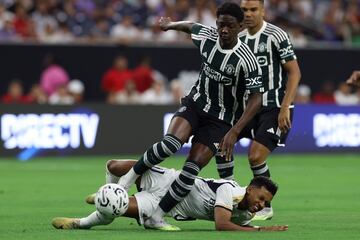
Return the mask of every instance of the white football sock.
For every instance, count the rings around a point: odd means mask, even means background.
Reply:
[[[94,226],[101,225],[107,225],[111,223],[114,219],[115,218],[108,218],[104,216],[104,215],[97,211],[95,211],[88,216],[84,218],[80,218],[80,228],[90,228]]]
[[[136,180],[140,175],[136,174],[133,168],[131,168],[126,174],[122,176],[118,182],[118,184],[122,186],[128,191],[132,184],[134,184]]]

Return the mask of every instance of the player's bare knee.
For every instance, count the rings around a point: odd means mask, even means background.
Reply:
[[[249,153],[248,157],[249,163],[252,166],[257,166],[263,163],[264,161],[263,157],[260,154],[256,153]]]
[[[114,174],[116,170],[116,163],[119,161],[115,160],[111,159],[112,160],[108,160],[106,164],[107,169],[110,173]]]

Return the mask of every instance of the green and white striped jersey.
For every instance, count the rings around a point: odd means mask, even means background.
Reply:
[[[280,107],[284,96],[287,82],[287,74],[282,67],[284,63],[297,59],[294,50],[287,33],[280,28],[264,21],[262,28],[254,35],[250,35],[246,29],[239,33],[239,37],[242,42],[246,43],[255,55],[260,66],[261,66],[263,75],[262,77],[263,81],[263,85],[265,89],[265,93],[263,95],[263,106],[268,107]]]
[[[198,108],[215,117],[228,123],[233,124],[236,112],[242,112],[249,94],[256,92],[264,92],[261,77],[261,69],[256,60],[256,58],[247,45],[239,41],[233,49],[222,49],[220,45],[217,30],[211,27],[207,27],[200,24],[194,24],[191,30],[191,37],[195,45],[199,48],[202,59],[202,64],[198,80],[192,88],[188,95],[196,104]]]

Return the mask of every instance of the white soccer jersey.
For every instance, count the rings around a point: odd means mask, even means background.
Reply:
[[[244,198],[246,191],[246,187],[240,187],[235,181],[223,180],[206,179],[198,177],[195,181],[193,188],[186,198],[173,208],[168,214],[178,220],[189,220],[193,219],[214,220],[214,208],[217,206],[225,208],[232,211],[232,222],[233,222],[239,225],[247,225],[254,215],[248,211],[237,209],[238,203]],[[143,223],[143,217],[152,215],[161,199],[165,194],[173,181],[177,178],[180,172],[173,169],[169,169],[158,167],[153,167],[142,176],[141,185],[141,191],[135,194],[137,200],[139,211],[140,223]]]
[[[195,181],[194,187],[187,197],[174,208],[170,213],[174,218],[179,220],[188,218],[208,220],[214,220],[214,207],[221,207],[232,211],[232,221],[240,225],[246,225],[249,223],[253,216],[250,212],[238,209],[238,203],[244,198],[247,189],[239,186],[235,181],[224,180],[220,180],[197,178]]]

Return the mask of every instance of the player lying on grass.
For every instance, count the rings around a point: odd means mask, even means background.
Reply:
[[[249,223],[256,212],[264,208],[266,202],[270,202],[277,191],[277,185],[268,178],[264,177],[258,177],[253,179],[247,187],[240,187],[235,181],[227,180],[204,179],[199,177],[195,179],[195,184],[190,193],[174,208],[168,214],[176,220],[190,220],[201,219],[215,221],[215,229],[221,231],[228,230],[233,231],[237,230],[246,231],[284,231],[289,228],[286,226],[268,226],[264,227],[250,226]],[[129,206],[123,216],[137,219],[139,224],[144,224],[144,220],[154,212],[160,200],[170,187],[171,183],[179,176],[180,171],[155,166],[137,179],[136,184],[139,191],[129,198]],[[52,222],[53,226],[58,229],[87,229],[99,225],[106,225],[112,222],[115,218],[109,218],[97,211],[84,218],[54,218]],[[109,160],[106,166],[106,183],[117,183],[120,177],[130,170],[136,162],[135,160]],[[94,198],[91,194],[87,199],[87,203],[94,203]],[[149,228],[145,224],[144,228]]]

